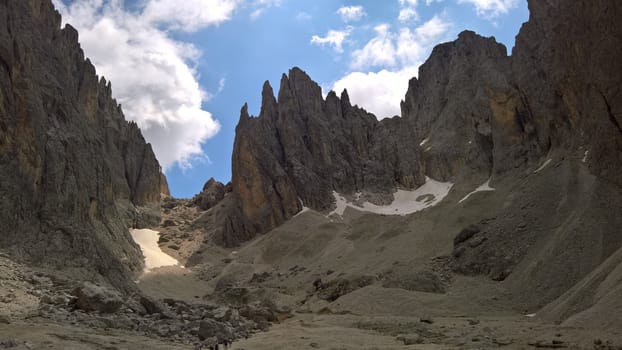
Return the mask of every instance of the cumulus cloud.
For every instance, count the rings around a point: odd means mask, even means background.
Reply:
[[[412,21],[416,22],[419,20],[419,16],[416,10],[417,0],[399,0],[400,7],[401,7],[398,18],[398,21],[403,22],[407,22]]]
[[[458,0],[458,3],[469,3],[475,6],[476,11],[478,15],[487,18],[491,19],[507,13],[512,9],[518,6],[518,0]]]
[[[343,43],[348,36],[349,36],[351,32],[351,28],[348,28],[344,30],[329,30],[326,36],[322,37],[317,35],[313,35],[310,42],[321,46],[328,45],[333,47],[339,53],[343,52]]]
[[[337,12],[341,17],[344,22],[352,22],[357,21],[367,15],[362,6],[345,6],[338,9]]]
[[[141,20],[154,23],[153,22],[165,25],[170,29],[178,29],[186,31],[194,31],[202,27],[219,24],[230,19],[233,12],[239,4],[240,0],[185,0],[181,1],[161,0],[148,0],[141,14]]]
[[[415,10],[414,8],[409,7],[401,9],[399,14],[398,19],[401,22],[407,22],[412,20],[417,21],[418,19],[418,14]]]
[[[354,69],[364,69],[369,67],[390,66],[396,65],[395,48],[393,42],[393,35],[388,24],[382,24],[375,27],[376,36],[372,39],[361,49],[355,50],[352,54],[352,58],[351,67]]]
[[[416,28],[403,27],[394,32],[386,24],[375,27],[376,35],[366,43],[362,49],[356,50],[352,53],[351,69],[355,70],[349,73],[334,83],[332,89],[338,92],[347,89],[352,102],[361,106],[373,113],[380,119],[400,114],[399,101],[403,99],[408,85],[408,80],[417,75],[418,68],[431,50],[432,46],[445,36],[452,25],[437,15]]]
[[[347,88],[351,102],[363,107],[370,112],[374,113],[379,119],[400,115],[400,110],[399,101],[403,99],[406,91],[408,80],[417,74],[417,67],[411,66],[398,70],[392,71],[383,69],[378,72],[353,72],[338,80],[333,86],[333,91],[342,91]]]
[[[190,166],[190,162],[197,158],[206,158],[200,145],[219,131],[220,125],[209,112],[202,109],[200,104],[211,96],[199,86],[194,67],[201,53],[194,45],[174,40],[170,35],[171,30],[193,31],[206,26],[217,25],[229,19],[237,6],[238,0],[148,0],[141,3],[142,7],[135,12],[126,10],[120,1],[87,0],[74,2],[66,6],[59,0],[54,0],[55,4],[63,16],[64,21],[70,23],[79,30],[81,45],[99,73],[112,82],[113,94],[122,105],[126,118],[136,121],[141,128],[147,141],[151,143],[157,157],[165,170],[176,163],[183,168]],[[224,88],[223,79],[219,87]]]

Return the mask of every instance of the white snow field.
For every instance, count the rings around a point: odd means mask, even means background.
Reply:
[[[489,191],[494,191],[495,189],[491,187],[490,186],[489,184],[491,179],[489,178],[486,182],[478,187],[473,191],[468,194],[459,201],[459,203],[461,203],[466,200],[473,194],[478,192]]]
[[[439,203],[449,192],[454,183],[436,181],[426,176],[426,183],[413,191],[397,190],[394,194],[394,199],[392,203],[388,205],[376,205],[365,201],[361,206],[347,201],[345,197],[337,192],[333,192],[336,203],[336,209],[332,211],[329,215],[336,214],[342,216],[346,208],[349,207],[361,211],[387,215],[408,215],[435,205]]]
[[[175,259],[162,251],[158,245],[159,236],[159,232],[148,229],[130,229],[130,233],[135,242],[139,245],[145,258],[145,273],[147,273],[154,269],[159,267],[179,265],[179,262]]]

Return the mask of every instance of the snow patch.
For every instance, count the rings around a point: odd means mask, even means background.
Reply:
[[[158,245],[159,235],[158,231],[147,229],[130,229],[130,233],[133,239],[140,247],[145,258],[145,268],[144,272],[147,273],[156,268],[166,266],[172,266],[179,265],[179,262],[174,258],[163,252]]]
[[[537,173],[544,169],[545,167],[549,165],[552,160],[553,159],[549,159],[545,161],[538,169],[533,172],[536,173]]]
[[[491,179],[489,178],[486,182],[478,187],[473,191],[468,194],[459,201],[459,203],[461,203],[467,199],[473,194],[478,192],[489,191],[494,191],[495,189],[491,187],[490,186],[489,184]]]
[[[348,203],[345,197],[341,195],[335,191],[333,191],[333,195],[335,199],[336,207],[335,209],[328,214],[328,216],[335,214],[342,216],[347,206],[352,206],[354,205]]]
[[[584,152],[584,156],[582,160],[583,163],[586,163],[589,153],[589,150],[587,150]]]
[[[392,203],[388,205],[376,205],[372,203],[365,202],[360,206],[350,202],[342,195],[334,191],[333,194],[336,204],[336,209],[332,211],[329,215],[336,214],[342,216],[346,208],[349,207],[361,211],[387,215],[406,215],[414,213],[437,204],[448,194],[454,183],[446,182],[438,182],[426,176],[426,183],[413,191],[397,190],[394,194],[394,199]]]
[[[419,146],[423,146],[429,141],[429,137],[427,138],[425,138],[419,145]]]
[[[296,217],[312,209],[310,209],[310,208],[303,206],[301,211],[300,211],[293,216],[294,217]]]
[[[532,313],[524,315],[526,317],[532,318],[536,316],[536,313]]]

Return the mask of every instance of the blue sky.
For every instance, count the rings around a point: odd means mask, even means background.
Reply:
[[[82,47],[101,75],[112,81],[113,94],[123,106],[127,118],[137,121],[165,169],[172,194],[177,197],[190,197],[199,191],[208,178],[213,177],[223,182],[229,181],[231,176],[231,155],[235,130],[241,106],[248,101],[250,114],[258,115],[262,83],[268,79],[277,93],[281,75],[294,66],[302,68],[326,91],[347,88],[353,101],[382,118],[399,114],[399,103],[406,91],[408,79],[417,74],[417,68],[428,56],[433,46],[456,38],[459,32],[469,28],[484,36],[493,36],[510,50],[521,24],[528,19],[527,0],[364,0],[360,1],[310,0],[138,0],[134,1],[108,0],[53,0],[65,20],[79,30]]]

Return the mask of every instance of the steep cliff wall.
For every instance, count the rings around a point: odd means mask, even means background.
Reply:
[[[61,19],[50,1],[0,1],[0,179],[0,222],[3,228],[0,238],[0,245],[21,258],[47,265],[86,267],[121,282],[129,270],[137,271],[141,266],[139,250],[126,230],[135,218],[135,205],[147,205],[157,203],[166,186],[150,145],[145,142],[137,125],[125,121],[120,107],[111,96],[111,84],[102,78],[98,79],[93,66],[81,51],[76,30],[68,25],[60,29]]]

